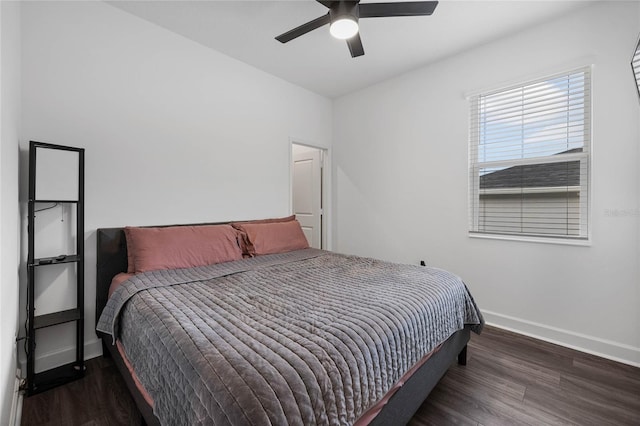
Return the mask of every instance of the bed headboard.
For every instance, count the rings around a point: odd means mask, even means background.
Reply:
[[[96,286],[96,316],[95,320],[97,325],[100,316],[107,302],[109,287],[114,276],[121,272],[126,272],[128,266],[127,251],[124,227],[117,228],[101,228],[97,229],[97,263]],[[214,223],[205,223],[152,226],[155,227],[182,226],[216,225],[232,223],[230,222],[218,222]]]
[[[126,272],[128,264],[127,257],[127,251],[124,228],[102,228],[97,230],[97,263],[96,286],[96,325],[107,301],[109,287],[113,277],[121,272]]]

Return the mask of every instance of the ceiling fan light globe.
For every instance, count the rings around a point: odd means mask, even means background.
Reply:
[[[338,39],[348,39],[352,37],[358,33],[358,23],[354,19],[348,18],[342,18],[332,22],[330,26],[330,32],[332,36]]]

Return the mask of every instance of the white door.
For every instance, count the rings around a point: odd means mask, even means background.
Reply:
[[[322,170],[323,150],[300,145],[292,144],[293,171],[292,196],[293,213],[300,223],[310,246],[316,248],[322,248]]]

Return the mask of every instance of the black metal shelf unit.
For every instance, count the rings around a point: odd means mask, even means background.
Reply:
[[[84,149],[31,141],[29,149],[29,188],[28,211],[28,248],[27,271],[28,278],[27,299],[28,322],[27,329],[27,394],[32,395],[83,377],[85,368],[84,361]],[[68,204],[76,207],[76,253],[51,257],[35,258],[36,236],[35,220],[36,206],[40,203]],[[73,199],[36,199],[37,152],[43,149],[70,151],[78,154],[78,190],[77,197]],[[76,307],[42,315],[36,315],[35,297],[36,281],[36,271],[49,265],[70,264],[76,264]],[[61,366],[37,373],[35,371],[36,330],[71,322],[75,322],[76,340],[76,354],[74,361]]]

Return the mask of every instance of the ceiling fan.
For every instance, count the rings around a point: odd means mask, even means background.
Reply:
[[[330,10],[327,14],[299,26],[274,38],[282,43],[286,43],[326,24],[330,24],[330,34],[339,39],[345,39],[353,58],[364,55],[364,51],[359,32],[358,22],[360,18],[407,16],[415,16],[432,15],[439,1],[390,2],[384,3],[368,3],[360,4],[360,1],[324,1],[316,0]]]

